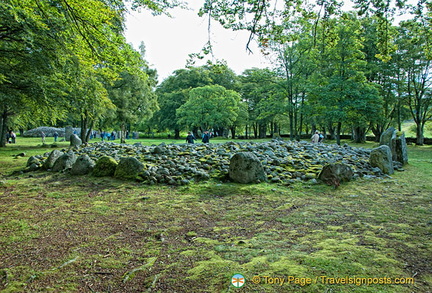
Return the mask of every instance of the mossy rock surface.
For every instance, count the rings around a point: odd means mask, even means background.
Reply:
[[[92,175],[98,177],[109,176],[113,176],[115,173],[118,164],[115,160],[114,158],[107,156],[103,156],[97,161],[92,173]]]
[[[116,168],[114,176],[118,178],[125,179],[136,179],[139,173],[144,170],[144,165],[135,158],[133,157],[124,157],[122,158],[121,158],[119,163]]]

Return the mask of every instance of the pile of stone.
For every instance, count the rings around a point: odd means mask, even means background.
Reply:
[[[60,138],[61,137],[65,137],[65,128],[45,127],[37,127],[39,128],[32,129],[24,132],[23,135],[25,137],[41,137],[41,133],[44,132],[47,137],[53,137],[55,132],[57,132]],[[81,128],[72,128],[72,132],[74,132],[78,134],[81,132]]]
[[[73,175],[91,174],[95,176],[113,176],[119,178],[137,180],[147,184],[153,184],[160,183],[174,185],[184,185],[194,181],[206,180],[211,178],[246,183],[267,181],[276,183],[289,184],[301,180],[316,182],[319,177],[327,184],[337,187],[341,181],[348,181],[352,178],[368,176],[370,177],[381,176],[386,172],[377,165],[370,162],[371,153],[370,149],[333,145],[276,140],[269,142],[230,142],[222,144],[163,144],[155,146],[144,146],[139,143],[131,145],[108,142],[97,142],[83,148],[59,151],[59,150],[29,158],[26,171],[42,170],[69,172]],[[323,168],[328,165],[337,166],[328,169],[334,173],[321,175]],[[378,158],[376,162],[389,160],[388,157]],[[336,176],[339,172],[343,176]]]

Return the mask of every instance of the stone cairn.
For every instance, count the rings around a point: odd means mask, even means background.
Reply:
[[[48,137],[53,137],[55,132],[57,132],[60,138],[61,137],[65,137],[66,135],[65,128],[46,127],[42,126],[44,127],[40,127],[26,131],[23,134],[24,137],[41,137],[41,133],[44,132],[47,138]],[[79,134],[82,130],[79,128],[71,128],[70,126],[70,133],[67,134],[68,139],[73,132],[75,132]]]
[[[146,184],[155,184],[160,183],[172,185],[185,185],[195,181],[214,179],[244,183],[260,182],[266,181],[288,185],[301,180],[317,184],[317,179],[321,179],[324,183],[337,187],[341,182],[348,181],[352,178],[363,177],[371,178],[385,175],[379,164],[374,165],[370,163],[371,149],[356,148],[346,145],[342,146],[277,140],[269,142],[230,142],[222,144],[164,144],[149,146],[144,146],[139,143],[131,145],[108,142],[97,142],[83,148],[74,148],[67,150],[58,150],[29,158],[25,171],[31,171],[42,170],[68,172],[72,174],[100,176],[111,176],[124,179],[141,181]],[[338,165],[330,168],[323,167],[334,164]]]

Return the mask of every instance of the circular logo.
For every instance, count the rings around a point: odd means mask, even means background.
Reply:
[[[240,274],[236,274],[231,277],[231,283],[234,287],[239,288],[245,285],[245,281],[246,281],[244,276]]]

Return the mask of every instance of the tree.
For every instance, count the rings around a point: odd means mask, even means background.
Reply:
[[[180,131],[183,125],[180,125],[177,120],[176,112],[179,107],[186,103],[189,97],[189,93],[192,89],[209,85],[218,84],[227,88],[232,89],[236,88],[236,77],[233,71],[223,64],[209,64],[199,67],[190,67],[186,69],[180,69],[175,71],[173,75],[164,80],[156,90],[160,110],[154,114],[154,119],[161,129],[169,129],[174,130],[175,138],[179,138]]]
[[[5,134],[7,130],[9,118],[13,115],[19,115],[21,121],[30,120],[41,120],[53,123],[60,118],[65,118],[73,97],[84,98],[70,93],[80,91],[79,87],[72,89],[64,80],[74,80],[73,84],[81,86],[77,81],[87,77],[96,82],[101,78],[114,80],[125,64],[123,49],[126,44],[123,34],[125,6],[123,1],[110,0],[106,1],[92,0],[81,1],[71,0],[54,1],[44,0],[6,0],[0,2],[0,135],[0,146],[5,146]],[[176,1],[155,0],[150,1],[132,0],[132,9],[141,7],[152,10],[156,14],[163,13],[166,9],[178,5]],[[99,89],[99,94],[90,93],[85,104],[89,105],[101,98]],[[73,73],[77,74],[75,69],[84,70],[79,76],[66,76],[70,70],[71,63],[74,68]],[[82,109],[85,116],[87,109]],[[90,90],[84,90],[88,95]]]
[[[207,15],[221,24],[224,28],[235,30],[246,30],[250,32],[249,40],[246,46],[250,50],[249,45],[252,40],[257,39],[261,44],[265,44],[267,40],[278,38],[284,39],[286,24],[291,22],[299,17],[306,18],[313,18],[319,10],[319,13],[314,26],[318,26],[321,20],[333,15],[340,15],[340,9],[344,1],[332,0],[300,1],[282,1],[245,0],[232,1],[228,0],[205,0],[204,4],[200,11],[199,16]],[[380,37],[377,44],[380,52],[380,57],[384,60],[388,60],[389,56],[395,49],[391,43],[391,36],[387,33],[388,25],[392,20],[397,11],[403,11],[407,6],[406,1],[402,0],[391,1],[389,0],[376,0],[370,1],[354,0],[355,6],[353,7],[360,15],[373,15],[379,17],[382,21],[379,29],[380,33]],[[422,15],[427,25],[424,33],[430,34],[430,16],[427,20],[427,14],[423,11]],[[427,7],[428,11],[432,11],[432,5],[425,0],[419,0],[417,6]],[[313,34],[314,39],[316,39],[314,32]]]
[[[169,129],[174,130],[176,140],[180,137],[180,131],[182,127],[178,122],[176,114],[177,109],[183,105],[187,100],[191,89],[211,84],[212,81],[208,75],[208,71],[201,67],[192,67],[188,69],[180,69],[175,71],[173,75],[164,80],[156,90],[157,97],[160,110],[156,112],[153,118],[157,123],[160,129]]]
[[[400,68],[405,77],[403,89],[405,102],[409,109],[410,113],[416,124],[416,145],[424,145],[424,124],[432,118],[432,92],[431,59],[429,59],[424,49],[428,44],[427,35],[422,34],[422,24],[415,20],[403,22],[400,27],[400,35],[397,41],[398,46],[398,50],[397,54],[401,55],[400,62]]]
[[[309,95],[309,103],[311,103],[316,113],[329,123],[329,126],[336,126],[335,132],[337,144],[340,144],[340,136],[343,123],[348,123],[352,126],[357,143],[365,140],[365,133],[370,120],[381,115],[381,99],[375,86],[367,81],[362,70],[365,67],[364,56],[361,50],[362,46],[360,35],[361,28],[359,22],[354,14],[347,13],[334,22],[334,37],[330,39],[326,45],[325,58],[322,59],[321,70],[317,72],[312,76]]]
[[[278,84],[277,74],[273,71],[266,69],[253,68],[245,70],[239,78],[240,82],[240,92],[242,96],[242,100],[248,105],[249,121],[248,125],[252,126],[255,138],[259,137],[262,138],[266,136],[267,124],[270,123],[277,114],[285,112],[286,109],[283,105],[283,101],[274,106],[274,100],[268,102],[278,93],[280,93],[280,88]],[[246,128],[246,135],[250,132]]]
[[[221,86],[217,85],[210,85],[193,89],[190,91],[189,98],[185,104],[178,108],[177,112],[177,116],[180,124],[186,127],[198,127],[203,131],[213,128],[224,127],[229,127],[235,122],[239,111],[239,107],[240,95],[236,92],[232,90],[228,90]]]
[[[145,53],[144,43],[140,45],[141,54],[130,49],[129,52],[131,62],[127,63],[127,70],[123,71],[113,85],[107,85],[110,99],[115,106],[113,117],[111,119],[120,124],[121,133],[120,138],[121,143],[125,143],[125,136],[127,129],[127,125],[135,124],[141,120],[151,117],[154,111],[158,109],[156,95],[153,90],[156,85],[156,71],[149,68],[144,59]]]

